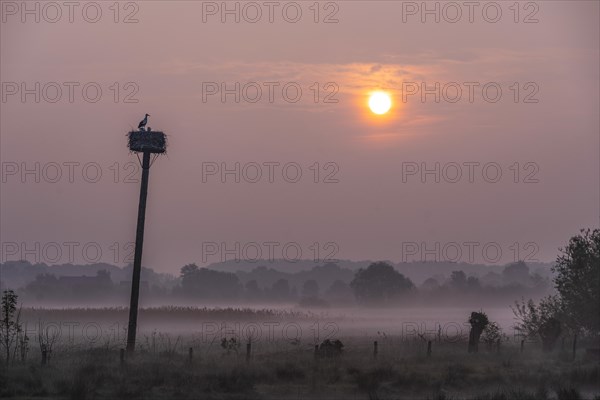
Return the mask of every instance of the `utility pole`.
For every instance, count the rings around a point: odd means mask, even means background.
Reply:
[[[142,159],[140,163],[142,168],[142,175],[139,202],[138,211],[135,248],[129,316],[127,340],[127,352],[132,354],[135,349],[140,285],[141,273],[142,257],[145,223],[145,215],[148,190],[149,170],[155,159],[161,154],[166,153],[166,136],[163,132],[153,131],[148,127],[148,131],[133,131],[128,133],[130,151],[136,153],[139,160],[139,153],[142,153]]]

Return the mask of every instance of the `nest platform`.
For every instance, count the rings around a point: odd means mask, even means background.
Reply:
[[[131,131],[127,134],[128,138],[128,147],[131,152],[147,152],[157,154],[162,154],[166,152],[167,144],[166,134],[160,131],[141,130],[137,131]]]

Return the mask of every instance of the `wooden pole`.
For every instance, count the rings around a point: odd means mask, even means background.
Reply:
[[[431,357],[432,349],[432,341],[428,341],[427,352],[427,357]]]
[[[249,363],[251,358],[251,341],[248,341],[246,348],[246,362]]]
[[[188,356],[190,365],[193,361],[193,349],[191,346],[188,350]]]
[[[378,351],[378,343],[379,342],[375,341],[373,343],[373,356],[376,360],[377,359]]]
[[[122,367],[125,363],[125,349],[121,348],[120,351],[120,364]]]
[[[135,349],[138,310],[140,279],[141,273],[142,250],[143,246],[145,219],[146,204],[148,189],[148,183],[150,164],[150,152],[146,151],[143,153],[142,172],[142,176],[139,202],[134,259],[129,317],[127,344],[127,352],[132,353]]]
[[[319,346],[317,343],[314,347],[314,359],[312,371],[311,384],[311,388],[313,392],[316,390],[317,379],[317,375],[319,367]]]
[[[573,340],[573,342],[572,355],[574,361],[576,357],[577,341],[577,334],[575,334]]]
[[[42,345],[41,353],[42,353],[41,365],[44,366],[47,364],[47,349],[46,345]]]
[[[525,340],[521,340],[520,351],[522,354],[524,350],[524,346]]]

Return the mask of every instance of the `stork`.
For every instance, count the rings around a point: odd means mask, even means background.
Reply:
[[[143,131],[148,121],[149,114],[145,114],[145,116],[143,120],[139,123],[138,127],[140,131]]]

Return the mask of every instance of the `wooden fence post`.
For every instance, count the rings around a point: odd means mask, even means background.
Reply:
[[[311,382],[311,389],[313,392],[316,391],[317,381],[317,375],[319,367],[319,345],[315,343],[314,350],[314,359],[312,371]]]
[[[193,349],[191,346],[188,350],[188,355],[189,363],[191,364],[193,361]]]
[[[373,343],[373,355],[375,359],[377,359],[378,351],[378,343],[379,342],[375,341]]]
[[[122,367],[125,363],[125,349],[121,348],[120,351],[120,364]]]
[[[522,354],[524,350],[524,346],[525,340],[521,340],[520,351]]]
[[[47,349],[46,345],[42,345],[41,349],[42,357],[41,361],[41,365],[44,366],[47,364]]]
[[[427,352],[427,357],[431,357],[432,349],[432,342],[430,341],[428,341]]]
[[[249,363],[251,358],[251,341],[249,340],[246,346],[246,362]]]
[[[577,334],[575,334],[573,340],[573,342],[572,355],[574,361],[576,357],[577,343]]]

